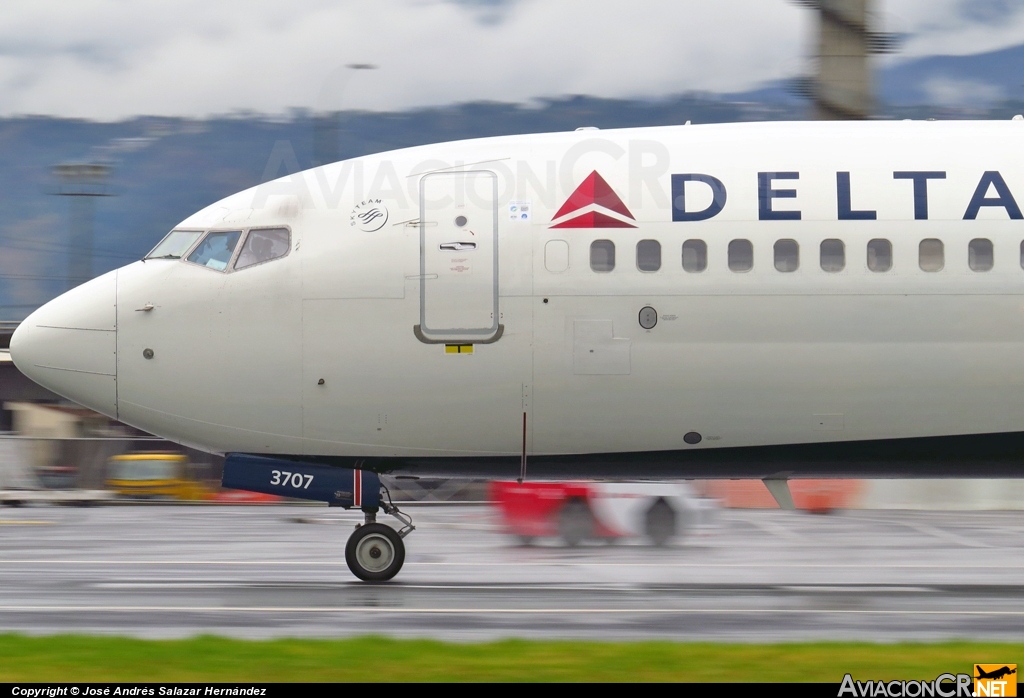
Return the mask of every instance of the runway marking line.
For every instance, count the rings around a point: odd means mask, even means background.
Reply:
[[[352,607],[240,607],[114,606],[0,606],[0,612],[89,613],[94,612],[115,613],[159,612],[180,613],[184,612],[201,613],[357,613],[412,614],[500,614],[504,615],[555,614],[724,614],[777,614],[806,615],[810,614],[960,616],[1024,616],[1024,611],[914,610],[823,609],[671,609],[642,607],[638,608],[530,608],[520,609],[498,608],[412,608],[358,606]]]
[[[519,592],[558,591],[673,593],[681,591],[722,591],[734,594],[738,591],[764,592],[777,590],[801,593],[938,593],[943,585],[930,586],[901,584],[881,585],[876,583],[854,584],[803,584],[771,583],[756,585],[725,583],[682,582],[678,583],[616,582],[585,584],[526,583],[515,585],[500,583],[433,584],[398,582],[388,587],[397,590],[487,591],[507,591],[514,590]],[[318,589],[364,588],[353,582],[316,581],[297,583],[290,581],[252,581],[248,580],[226,581],[162,581],[132,580],[96,582],[89,585],[95,589],[181,589],[230,588],[278,588],[282,586],[293,588],[299,585],[304,589],[314,587]]]
[[[35,520],[0,520],[0,525],[50,525],[54,523],[53,521]]]
[[[477,591],[489,592],[506,591],[516,591],[521,593],[542,592],[641,593],[653,595],[675,593],[682,591],[715,592],[735,594],[739,591],[761,592],[766,591],[780,591],[821,594],[938,593],[940,589],[922,586],[895,585],[890,587],[866,584],[864,588],[848,585],[833,587],[826,585],[800,585],[772,584],[738,590],[731,585],[683,583],[666,588],[664,585],[640,583],[619,583],[584,585],[570,585],[524,584],[520,585],[488,584],[445,585],[435,584],[400,584],[393,585],[393,589],[407,591],[420,590],[464,592]],[[100,582],[89,585],[95,589],[132,589],[149,590],[172,589],[259,589],[291,587],[291,582],[253,582],[240,580],[236,582]],[[327,581],[302,584],[303,588],[339,590],[339,583]],[[350,582],[339,582],[346,586]]]
[[[629,582],[586,585],[523,584],[519,585],[497,584],[408,584],[400,582],[389,587],[398,590],[488,591],[514,591],[524,592],[547,591],[591,591],[595,592],[676,591],[675,589],[650,588]],[[239,588],[295,587],[295,582],[254,581],[241,580],[233,582],[148,582],[144,581],[132,582],[99,582],[89,585],[97,589],[166,589]],[[347,588],[362,588],[364,586],[345,581],[341,582],[323,581],[300,583],[302,588],[333,589],[338,590],[340,584]],[[695,585],[686,584],[687,589]],[[893,591],[889,587],[883,591]],[[770,585],[765,588],[776,588]]]
[[[992,548],[992,545],[979,541],[974,540],[952,532],[946,531],[926,523],[914,522],[902,522],[903,525],[925,535],[937,538],[944,541],[965,547],[976,548]]]
[[[544,561],[520,561],[516,560],[488,562],[450,561],[406,561],[405,566],[500,567],[512,566],[523,567],[563,566],[672,568],[714,569],[722,568],[787,569],[949,569],[947,564],[829,563],[671,563],[634,561],[630,562],[607,562],[561,558]],[[304,561],[284,560],[244,560],[230,561],[196,560],[0,560],[0,565],[176,565],[213,566],[217,565],[234,566],[310,566],[343,567],[348,564],[343,561],[321,560]],[[1024,564],[972,564],[970,569],[996,569],[1003,570],[1024,569]]]

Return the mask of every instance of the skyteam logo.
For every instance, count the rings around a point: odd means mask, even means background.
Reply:
[[[552,220],[552,228],[635,228],[635,218],[617,194],[595,170],[578,186],[558,210]]]
[[[387,223],[389,216],[388,208],[380,198],[364,200],[357,204],[350,214],[350,226],[355,227],[364,232],[373,232],[379,230]]]

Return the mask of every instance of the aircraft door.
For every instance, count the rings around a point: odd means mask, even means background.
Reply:
[[[498,306],[498,245],[497,176],[489,171],[427,173],[420,181],[420,318],[415,332],[422,341],[433,343],[465,341],[479,343],[500,338]]]

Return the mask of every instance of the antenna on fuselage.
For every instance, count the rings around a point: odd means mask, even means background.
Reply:
[[[524,480],[526,475],[527,449],[527,413],[524,411],[523,416],[522,445],[521,464],[520,475],[517,482],[521,485]]]

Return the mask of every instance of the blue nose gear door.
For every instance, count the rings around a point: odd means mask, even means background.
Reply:
[[[242,453],[230,453],[225,457],[222,485],[226,488],[277,495],[285,497],[327,502],[331,506],[377,510],[380,502],[380,481],[378,476],[372,472]]]

